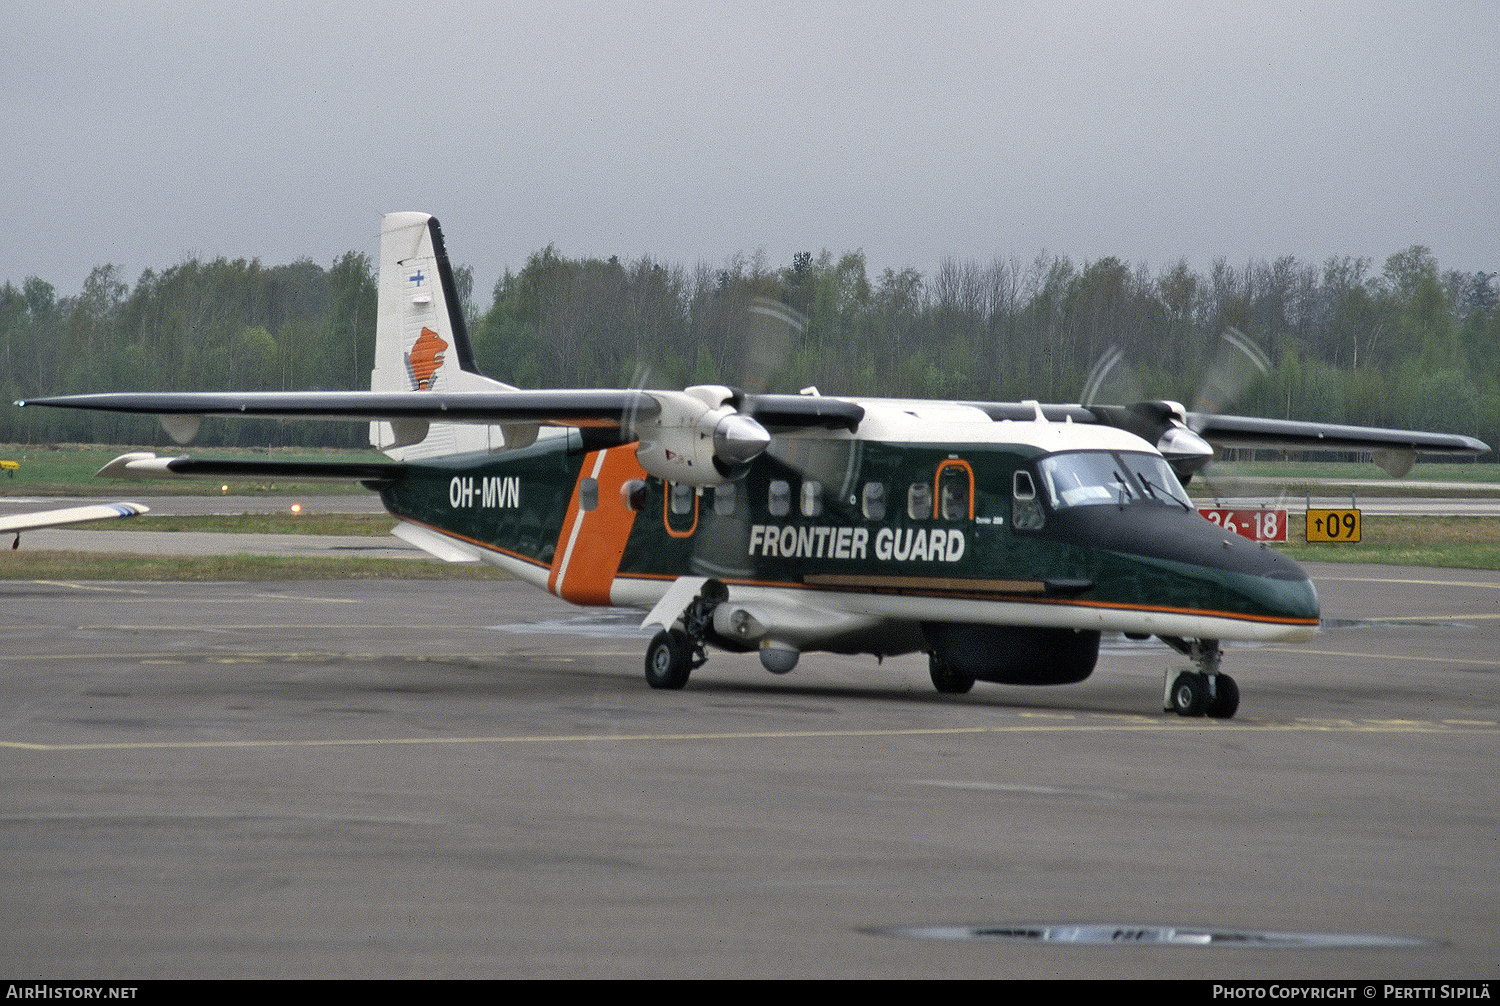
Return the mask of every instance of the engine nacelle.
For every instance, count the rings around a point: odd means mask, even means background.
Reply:
[[[725,484],[743,477],[753,462],[770,444],[770,435],[759,423],[727,404],[734,392],[723,386],[694,386],[679,392],[647,392],[659,405],[657,416],[636,421],[632,427],[639,441],[636,458],[647,472],[664,480],[702,488]]]
[[[1180,403],[1168,400],[1139,402],[1126,406],[1094,406],[1089,409],[1104,423],[1131,432],[1155,446],[1185,484],[1213,458],[1215,449],[1188,425],[1188,413]]]
[[[950,668],[977,680],[1016,685],[1042,685],[1075,683],[1086,679],[1092,672],[1097,661],[1100,632],[1067,629],[942,623],[923,623],[923,630],[932,651]]]

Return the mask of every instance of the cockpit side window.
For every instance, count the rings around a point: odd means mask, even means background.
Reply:
[[[1045,523],[1045,518],[1031,473],[1025,470],[1018,470],[1013,474],[1012,495],[1012,522],[1015,529],[1025,531],[1041,530]]]

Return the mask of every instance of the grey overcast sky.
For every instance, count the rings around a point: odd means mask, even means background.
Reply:
[[[418,208],[442,219],[454,259],[474,267],[481,304],[498,275],[551,242],[566,256],[647,256],[687,267],[763,250],[772,266],[787,265],[796,250],[865,251],[872,277],[887,265],[929,272],[946,256],[982,261],[1051,252],[1082,262],[1110,255],[1160,271],[1182,258],[1195,268],[1287,255],[1318,264],[1332,254],[1384,258],[1415,243],[1430,246],[1443,269],[1500,270],[1500,4],[1493,0],[1146,2],[959,0],[912,2],[420,3],[374,0],[224,5],[47,1],[5,4],[0,66],[7,226],[0,237],[0,283],[37,275],[72,295],[95,264],[117,263],[128,281],[191,256],[258,258],[270,266],[308,257],[325,266],[346,249],[375,252],[380,213]]]

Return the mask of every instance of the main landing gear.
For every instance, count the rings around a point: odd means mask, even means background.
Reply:
[[[1175,712],[1184,717],[1232,718],[1238,709],[1239,691],[1234,679],[1218,670],[1222,653],[1217,640],[1185,640],[1175,637],[1160,637],[1169,645],[1194,661],[1196,669],[1182,670],[1174,676],[1170,669],[1166,675],[1163,703],[1164,711]]]
[[[718,580],[709,580],[670,628],[659,632],[653,637],[645,656],[645,674],[648,685],[655,689],[674,690],[683,688],[694,670],[708,661],[704,641],[711,626],[714,609],[728,597],[728,589]]]
[[[932,682],[937,692],[944,694],[966,694],[972,689],[976,679],[972,674],[967,674],[955,668],[935,652],[929,654],[929,669]]]

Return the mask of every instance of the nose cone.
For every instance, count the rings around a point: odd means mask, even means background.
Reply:
[[[1203,521],[1209,534],[1193,534],[1167,554],[1141,554],[1142,563],[1164,569],[1177,584],[1175,591],[1183,606],[1235,618],[1256,626],[1246,633],[1249,638],[1292,641],[1310,638],[1319,625],[1320,611],[1316,589],[1300,565],[1265,546]]]
[[[1261,636],[1289,641],[1298,641],[1310,638],[1316,631],[1320,622],[1320,606],[1315,586],[1305,572],[1291,560],[1280,557],[1287,565],[1302,575],[1299,579],[1250,575],[1230,578],[1226,585],[1241,596],[1243,609],[1252,613],[1263,612],[1268,627],[1281,624],[1281,631],[1269,631]]]

